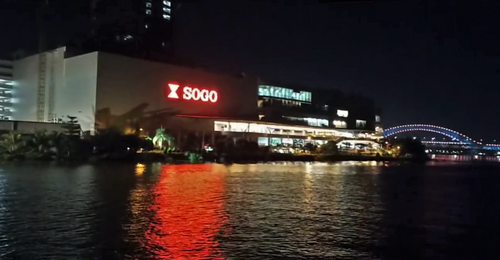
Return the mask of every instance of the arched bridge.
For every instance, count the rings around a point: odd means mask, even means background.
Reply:
[[[463,134],[457,131],[447,128],[439,126],[426,124],[410,124],[408,125],[402,125],[384,129],[384,137],[389,137],[398,134],[406,133],[411,132],[428,132],[440,134],[447,137],[451,138],[453,143],[460,144],[471,146],[479,146],[486,149],[500,149],[500,145],[496,144],[484,144],[475,140],[470,137]]]

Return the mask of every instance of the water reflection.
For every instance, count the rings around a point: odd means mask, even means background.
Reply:
[[[144,174],[146,166],[144,164],[138,163],[136,166],[135,170],[135,174],[138,176],[140,176]]]
[[[7,203],[8,199],[7,188],[7,182],[8,184],[7,176],[3,174],[3,170],[0,170],[0,259],[8,256],[10,252],[9,251],[9,246],[12,241],[9,235],[6,224],[11,217],[9,211],[9,207]]]
[[[223,207],[225,202],[225,187],[224,183],[225,173],[218,171],[213,171],[213,165],[170,165],[164,167],[159,180],[153,188],[153,192],[155,197],[154,202],[150,209],[154,214],[149,229],[146,231],[144,245],[157,259],[224,259],[217,240],[222,228],[227,220]]]
[[[224,166],[220,165],[202,165],[166,166],[159,164],[102,164],[94,166],[28,165],[0,165],[0,259],[246,259],[471,259],[489,259],[487,255],[493,255],[500,238],[495,232],[500,226],[498,221],[500,178],[497,168],[491,166],[469,165],[428,166],[407,164],[393,165],[370,162],[345,162],[341,163],[284,163]]]
[[[377,229],[376,221],[382,213],[378,209],[380,202],[376,192],[376,179],[368,176],[376,176],[381,170],[371,163],[276,163],[274,164],[234,165],[228,168],[228,176],[226,180],[229,195],[227,205],[227,209],[231,224],[234,228],[230,240],[222,242],[221,247],[236,259],[296,259],[323,258],[330,259],[346,255],[357,257],[369,256],[369,250],[357,245],[370,244]],[[242,245],[245,250],[234,250]]]
[[[0,205],[2,205],[0,223],[2,235],[0,239],[0,259],[51,259],[70,258],[76,254],[84,257],[90,255],[89,248],[85,246],[89,244],[89,236],[92,230],[91,223],[93,215],[90,210],[90,204],[92,192],[88,185],[92,180],[93,169],[89,166],[73,167],[64,167],[49,170],[45,167],[40,167],[36,164],[21,166],[24,171],[18,171],[19,165],[3,165],[3,170],[0,174],[1,189],[0,200]],[[76,237],[80,238],[70,243],[66,243],[65,240]],[[53,258],[56,253],[61,258]]]

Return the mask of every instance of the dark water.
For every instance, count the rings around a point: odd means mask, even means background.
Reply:
[[[157,164],[142,166],[114,164],[96,166],[0,165],[0,259],[312,259],[497,259],[500,241],[500,167],[471,165],[394,165],[390,166],[376,163],[346,163],[335,164],[268,164],[224,166],[220,165],[164,166]]]

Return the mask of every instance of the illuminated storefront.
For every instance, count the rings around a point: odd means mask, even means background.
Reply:
[[[369,153],[377,153],[377,152],[381,153],[382,148],[380,144],[372,140],[343,140],[337,143],[338,151],[340,152]]]
[[[317,127],[317,128],[302,126],[292,126],[280,124],[274,124],[259,122],[255,122],[247,121],[249,122],[227,121],[214,121],[214,131],[219,132],[235,132],[258,133],[265,134],[286,135],[301,136],[336,137],[354,138],[356,134],[355,131],[346,131],[348,130],[341,131],[333,129],[323,128]]]
[[[317,127],[297,126],[293,126],[281,124],[274,124],[255,121],[224,121],[214,120],[214,131],[222,133],[239,133],[260,134],[267,135],[286,136],[303,137],[301,139],[310,137],[327,139],[346,138],[361,138],[377,140],[381,139],[382,135],[377,135],[372,131],[333,129]]]

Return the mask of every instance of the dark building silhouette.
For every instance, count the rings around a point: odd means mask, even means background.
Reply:
[[[88,38],[85,40],[84,49],[102,51],[155,60],[167,60],[173,56],[173,28],[172,24],[174,11],[173,9],[174,5],[173,1],[161,0],[90,0],[90,26]]]

